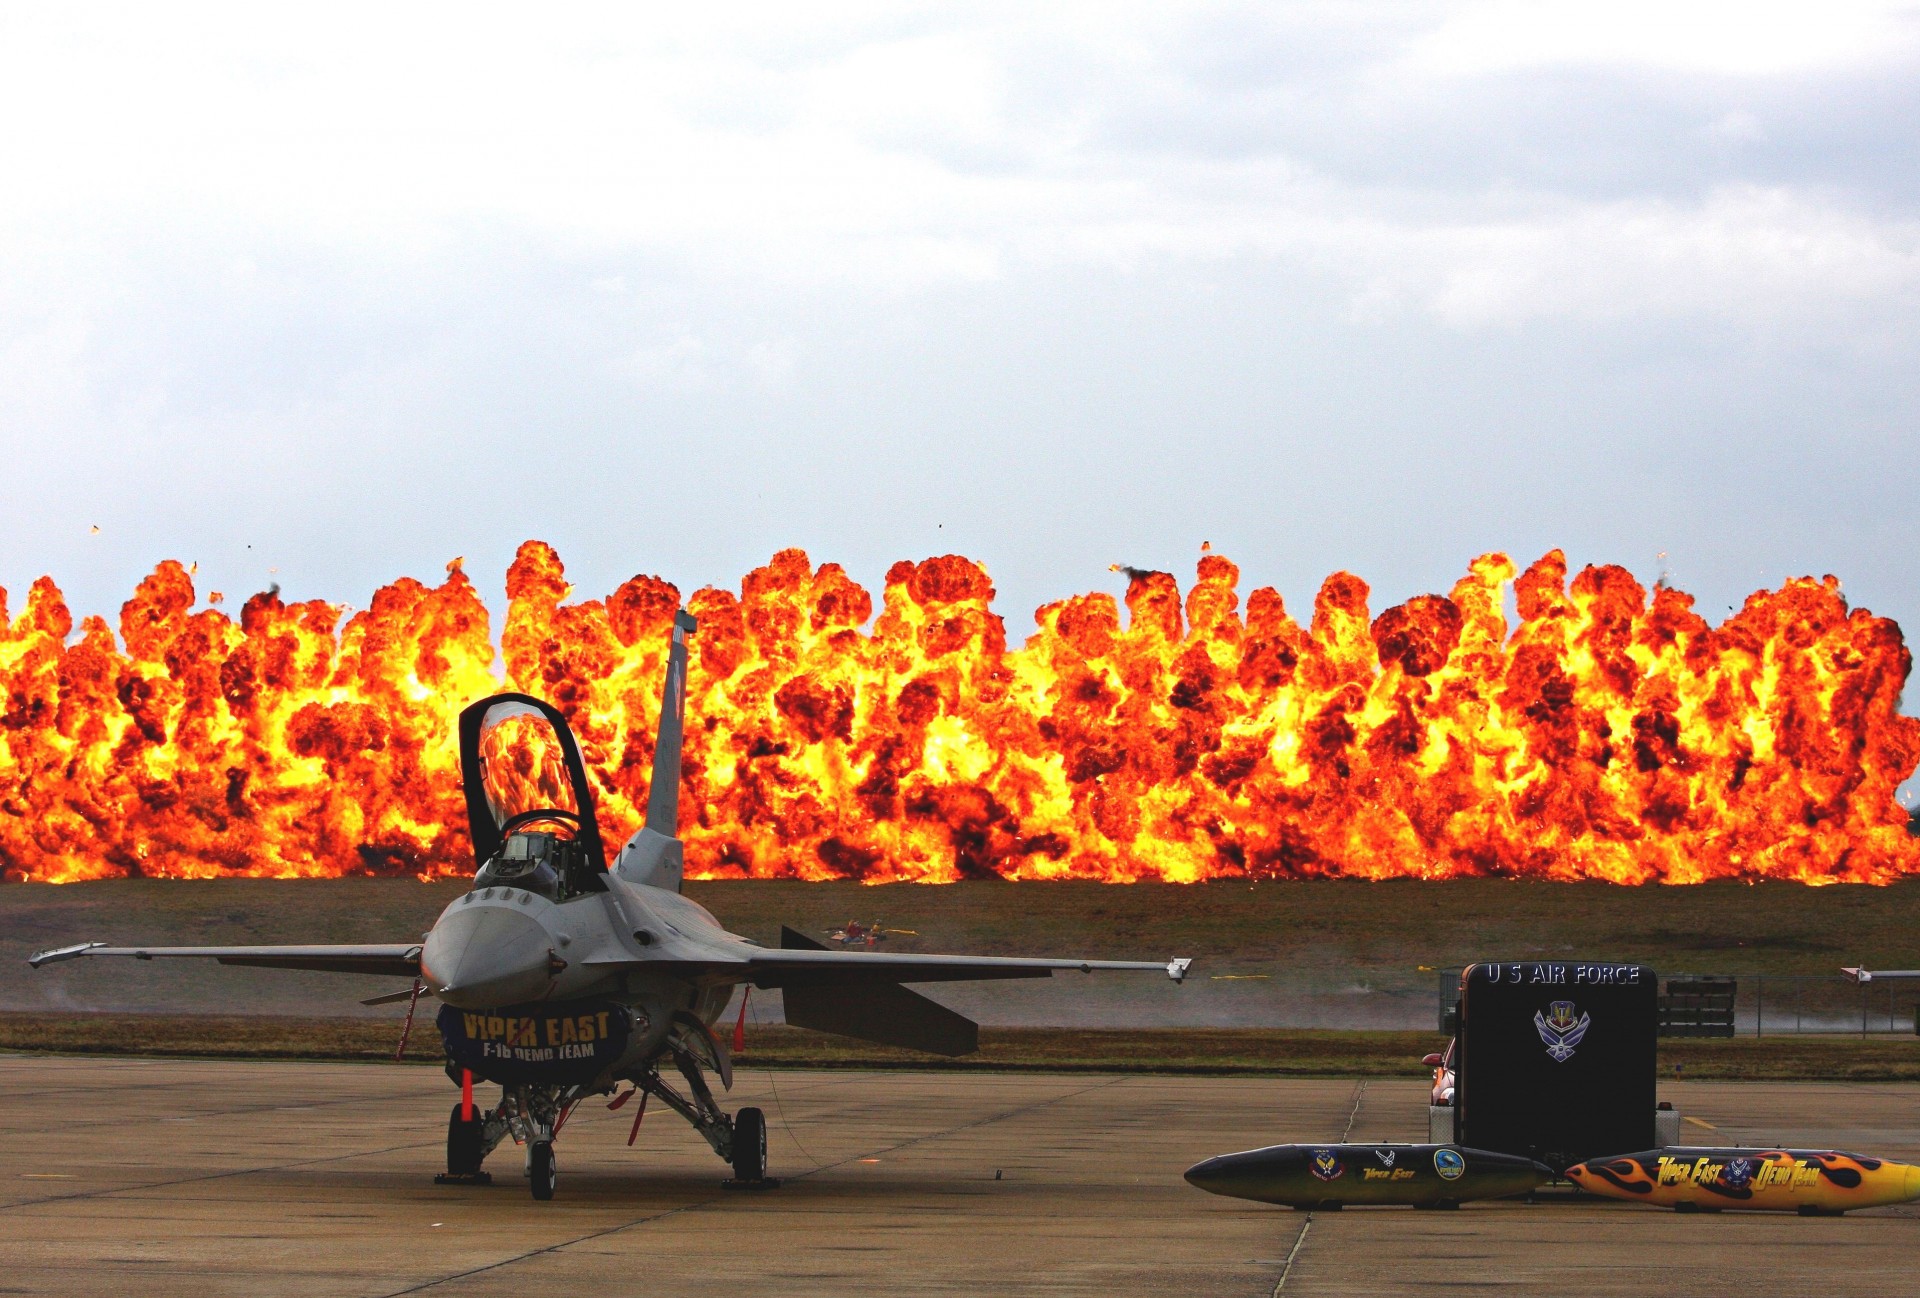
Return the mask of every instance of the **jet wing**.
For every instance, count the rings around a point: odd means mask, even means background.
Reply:
[[[1183,958],[1165,962],[941,955],[829,950],[805,935],[783,926],[781,949],[754,949],[742,965],[719,966],[713,972],[729,975],[727,982],[750,982],[763,989],[830,985],[998,980],[1049,977],[1056,972],[1130,971],[1160,973],[1178,982],[1183,981],[1192,960]]]
[[[1157,972],[1181,982],[1191,961],[1180,959],[1167,962],[954,956],[830,951],[781,950],[754,954],[745,962],[742,980],[763,988],[834,983],[905,983],[1046,978],[1056,972],[1108,970]]]
[[[408,977],[418,976],[421,944],[268,946],[179,946],[117,947],[99,943],[85,943],[38,953],[28,959],[33,968],[65,960],[99,956],[127,957],[143,960],[167,958],[204,958],[230,965]]]
[[[780,950],[753,950],[741,964],[707,969],[703,977],[783,990],[785,1019],[789,1025],[953,1057],[973,1053],[978,1047],[978,1026],[971,1020],[907,988],[906,983],[1039,978],[1058,972],[1105,970],[1155,972],[1182,982],[1192,961],[1182,958],[1167,962],[991,957],[832,951],[802,933],[783,927]]]

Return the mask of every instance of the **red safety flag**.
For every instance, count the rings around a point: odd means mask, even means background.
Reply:
[[[744,986],[739,1014],[735,1027],[732,1040],[732,1052],[737,1055],[743,1052],[745,1043],[744,1026],[751,990],[751,986]]]
[[[414,1020],[417,1004],[425,989],[425,984],[418,978],[414,978],[406,1017],[399,1043],[394,1059],[396,1063],[401,1061],[404,1057]]]

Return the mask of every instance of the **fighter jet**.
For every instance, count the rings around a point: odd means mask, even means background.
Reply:
[[[682,609],[672,632],[652,777],[643,825],[607,864],[580,749],[558,709],[525,694],[499,694],[466,707],[457,722],[462,782],[477,868],[472,889],[446,907],[422,941],[374,945],[123,947],[84,943],[36,954],[32,967],[83,957],[206,958],[230,965],[364,974],[415,979],[411,989],[373,998],[368,1004],[435,995],[450,1079],[462,1088],[448,1122],[446,1182],[484,1183],[483,1160],[507,1137],[524,1145],[533,1198],[551,1199],[558,1181],[553,1143],[570,1110],[585,1098],[632,1086],[621,1098],[657,1099],[691,1124],[744,1185],[766,1185],[766,1119],[757,1107],[725,1113],[706,1078],[732,1088],[731,1051],[711,1030],[739,986],[782,990],[788,1024],[953,1057],[977,1050],[977,1025],[904,984],[1048,977],[1057,971],[1147,971],[1183,981],[1191,960],[1122,961],[834,951],[788,927],[775,950],[726,931],[710,912],[682,894],[683,848],[676,835],[689,637],[697,621]],[[476,1080],[500,1086],[499,1100],[484,1109],[473,1095]]]

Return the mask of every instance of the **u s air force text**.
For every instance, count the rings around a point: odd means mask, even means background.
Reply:
[[[1486,982],[1531,985],[1606,986],[1639,984],[1645,971],[1638,965],[1594,964],[1576,964],[1553,962],[1534,963],[1484,964]]]

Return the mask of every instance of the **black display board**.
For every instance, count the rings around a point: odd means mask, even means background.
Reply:
[[[1658,992],[1655,973],[1643,966],[1593,962],[1526,962],[1478,963],[1464,972],[1456,1065],[1456,1138],[1461,1145],[1536,1158],[1558,1171],[1592,1156],[1640,1151],[1654,1146]]]

